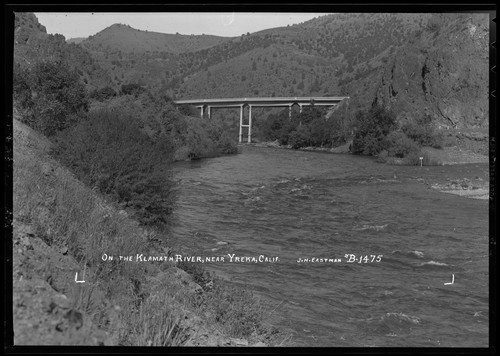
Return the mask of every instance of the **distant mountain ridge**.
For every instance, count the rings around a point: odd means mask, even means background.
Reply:
[[[84,64],[88,86],[98,88],[108,84],[118,90],[124,84],[135,83],[161,93],[182,99],[260,96],[350,96],[351,109],[366,108],[375,103],[394,109],[400,120],[411,120],[428,114],[440,125],[455,127],[488,127],[488,116],[489,14],[429,14],[340,13],[320,17],[300,24],[266,30],[231,38],[204,35],[200,36],[175,35],[136,30],[126,25],[115,24],[72,47],[70,53],[80,52],[79,57],[90,56],[91,64]],[[21,24],[17,38],[23,38],[22,34],[34,30]],[[34,29],[41,25],[31,24]]]
[[[222,37],[210,35],[190,35],[170,34],[139,30],[133,28],[128,25],[120,24],[114,24],[94,35],[87,38],[81,43],[84,48],[97,51],[103,49],[110,48],[124,52],[150,52],[159,51],[178,54],[188,52],[193,52],[214,46],[230,39],[229,37]]]

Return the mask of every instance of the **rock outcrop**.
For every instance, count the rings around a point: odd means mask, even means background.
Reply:
[[[416,33],[416,37],[397,49],[394,55],[383,69],[374,100],[394,109],[400,120],[413,120],[419,116],[430,115],[438,125],[447,128],[475,128],[488,126],[488,99],[489,33],[488,14],[464,14],[453,17],[437,14],[430,18],[426,29]]]

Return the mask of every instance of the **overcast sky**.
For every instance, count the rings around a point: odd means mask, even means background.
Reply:
[[[325,14],[325,13],[204,13],[99,13],[35,13],[40,23],[45,26],[48,34],[63,34],[67,39],[78,37],[87,37],[95,34],[115,23],[127,24],[136,29],[163,33],[198,34],[206,34],[231,37],[266,29],[300,23]]]

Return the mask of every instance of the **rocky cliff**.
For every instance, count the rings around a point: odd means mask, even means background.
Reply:
[[[419,116],[430,115],[438,125],[456,129],[488,127],[488,93],[489,39],[488,16],[480,14],[464,14],[451,19],[445,15],[434,15],[429,21],[425,29],[416,33],[406,44],[398,48],[388,62],[381,70],[381,76],[377,84],[374,100],[394,109],[401,120],[412,120]]]

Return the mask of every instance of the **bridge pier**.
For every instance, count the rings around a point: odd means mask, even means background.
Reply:
[[[205,106],[203,105],[197,107],[201,108],[200,109],[200,118],[203,119],[203,117],[205,110]],[[211,117],[211,106],[207,106],[206,109],[207,115],[209,120]]]
[[[239,134],[239,143],[242,143],[242,139],[243,121],[243,109],[244,105],[240,105],[240,117]]]
[[[250,143],[251,141],[252,118],[252,105],[248,105],[249,111],[248,125],[243,124],[244,109],[245,105],[246,104],[244,104],[240,106],[240,115],[239,136],[239,143],[242,143],[243,130],[244,126],[248,128],[248,141],[246,142]]]
[[[249,117],[248,134],[248,143],[251,143],[251,138],[252,120],[252,105],[249,105]]]

